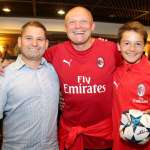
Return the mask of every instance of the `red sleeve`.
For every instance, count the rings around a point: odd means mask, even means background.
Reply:
[[[115,55],[116,65],[117,67],[121,65],[123,61],[123,59],[121,55],[120,51],[118,51],[117,44],[116,45]]]
[[[116,67],[120,66],[122,64],[123,60],[123,59],[121,55],[120,51],[119,51],[116,43],[111,41],[106,41],[110,43],[113,49],[115,59],[115,63]]]
[[[53,57],[52,52],[54,48],[53,47],[49,47],[45,52],[44,54],[44,58],[50,63],[52,63],[52,61]]]

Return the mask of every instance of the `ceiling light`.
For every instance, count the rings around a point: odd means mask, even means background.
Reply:
[[[65,11],[61,9],[62,10],[58,10],[57,13],[60,15],[64,15],[65,13]]]
[[[115,18],[117,16],[115,14],[111,14],[107,16],[110,18]]]
[[[12,10],[10,8],[6,7],[5,6],[2,10],[5,12],[10,12]]]

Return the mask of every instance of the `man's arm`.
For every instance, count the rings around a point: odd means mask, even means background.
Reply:
[[[8,59],[4,59],[4,60],[1,65],[4,69],[5,68],[10,64],[14,62],[16,60]]]
[[[0,119],[0,148],[1,146],[3,137],[2,133],[2,129],[3,119]]]
[[[10,64],[14,62],[15,60],[8,59],[4,59],[2,63],[0,65],[0,76],[3,76],[4,74],[4,68],[5,68]]]
[[[62,112],[64,110],[65,104],[64,99],[62,95],[61,90],[60,93],[59,104],[59,108]]]
[[[7,94],[6,93],[7,89],[6,80],[5,81],[6,77],[7,76],[2,77],[4,76],[0,76],[0,120],[3,119],[3,115],[4,111],[3,113],[4,109],[7,99]]]
[[[0,67],[0,76],[3,76],[4,74],[4,69],[1,65]]]

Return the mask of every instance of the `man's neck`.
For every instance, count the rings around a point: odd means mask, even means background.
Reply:
[[[40,65],[40,61],[31,61],[25,64],[27,65],[27,66],[35,70],[38,69],[39,65]]]
[[[38,60],[29,60],[22,58],[23,62],[24,60],[25,65],[29,67],[30,68],[34,69],[35,70],[40,66],[41,60],[40,59]]]
[[[86,43],[80,44],[72,44],[74,48],[78,51],[85,51],[89,49],[92,45],[95,40],[94,38],[90,38]]]

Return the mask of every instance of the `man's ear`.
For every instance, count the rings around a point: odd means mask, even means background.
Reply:
[[[117,47],[118,51],[121,51],[120,45],[121,44],[117,43]]]
[[[49,41],[50,40],[46,39],[46,49],[47,49],[49,45]]]
[[[67,32],[67,25],[65,20],[64,27],[64,31]]]
[[[96,30],[95,29],[95,25],[96,27],[95,22],[93,22],[92,25],[92,31]]]
[[[18,39],[17,43],[19,48],[21,47],[21,37],[18,37]]]

